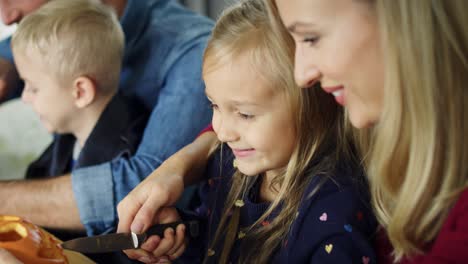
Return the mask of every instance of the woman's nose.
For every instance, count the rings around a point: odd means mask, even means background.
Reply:
[[[310,60],[311,58],[305,55],[302,50],[301,45],[297,45],[296,48],[295,58],[294,73],[296,82],[299,87],[303,88],[307,88],[311,87],[314,83],[318,82],[321,76],[321,75],[318,69]]]

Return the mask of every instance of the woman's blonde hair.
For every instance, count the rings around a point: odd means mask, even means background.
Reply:
[[[304,193],[311,177],[321,175],[324,180],[328,177],[340,162],[351,160],[352,152],[344,150],[346,139],[343,135],[343,113],[341,107],[337,106],[332,97],[319,89],[301,89],[296,86],[293,75],[293,66],[294,42],[286,31],[277,31],[270,25],[266,8],[261,0],[247,0],[238,3],[224,11],[213,30],[204,55],[203,71],[204,75],[225,64],[234,62],[242,55],[248,55],[252,68],[273,89],[284,94],[286,99],[285,103],[291,107],[291,118],[294,123],[297,137],[296,146],[289,162],[283,172],[273,180],[269,188],[278,193],[267,211],[251,226],[245,230],[246,236],[242,237],[240,263],[266,263],[285,238],[294,220],[302,199],[309,194]],[[241,198],[258,178],[236,172],[232,180],[232,184],[218,228],[210,244],[210,248],[221,248],[218,263],[226,263],[238,233],[240,208],[235,206],[235,201]],[[268,226],[260,225],[277,207],[280,212]],[[208,255],[204,261],[210,260]]]
[[[374,0],[382,37],[385,66],[385,80],[383,113],[377,126],[371,147],[370,157],[367,161],[375,211],[380,222],[385,228],[393,246],[396,261],[402,257],[422,253],[426,245],[435,239],[450,210],[460,194],[468,185],[468,125],[467,121],[468,113],[468,30],[467,0],[411,1],[398,1]]]
[[[108,93],[117,91],[124,48],[124,35],[114,10],[97,0],[54,0],[46,3],[36,11],[25,17],[20,23],[12,38],[12,48],[14,53],[28,56],[31,51],[44,63],[48,71],[52,72],[57,79],[64,84],[71,81],[80,76],[87,76],[96,82],[99,92]]]

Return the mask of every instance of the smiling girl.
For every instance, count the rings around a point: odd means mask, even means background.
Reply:
[[[375,226],[367,200],[366,184],[361,170],[356,161],[352,145],[343,128],[343,111],[334,102],[333,97],[318,89],[301,90],[294,83],[292,67],[292,38],[280,38],[271,30],[265,8],[261,0],[243,1],[225,11],[215,26],[204,56],[203,74],[206,85],[206,93],[213,106],[213,128],[222,144],[220,151],[208,167],[208,174],[212,176],[206,189],[206,203],[202,210],[207,216],[207,234],[201,244],[189,242],[197,246],[202,245],[205,251],[204,263],[375,263],[374,253],[369,241]]]

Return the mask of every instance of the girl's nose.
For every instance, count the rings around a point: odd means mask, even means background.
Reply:
[[[232,142],[238,139],[237,133],[234,127],[226,120],[218,120],[216,126],[213,122],[213,126],[219,140],[223,142]]]

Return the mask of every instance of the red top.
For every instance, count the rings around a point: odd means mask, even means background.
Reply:
[[[419,255],[412,258],[404,258],[399,264],[440,264],[444,263],[457,264],[464,264],[468,263],[468,188],[461,195],[453,208],[449,213],[447,218],[434,242],[427,253],[423,255]],[[383,236],[378,239],[377,245],[378,263],[389,264],[393,263],[390,256],[391,246],[387,239]]]
[[[206,132],[213,131],[214,133],[214,130],[212,124],[210,124],[202,130],[198,135],[197,137],[201,135]]]

